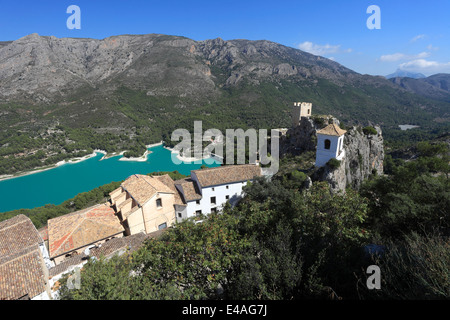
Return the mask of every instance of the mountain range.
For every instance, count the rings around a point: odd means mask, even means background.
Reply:
[[[395,77],[390,79],[390,81],[411,92],[427,98],[446,101],[446,102],[450,102],[450,74],[442,74],[436,74],[428,77],[422,78],[418,78],[414,79],[410,77]]]
[[[399,77],[407,77],[416,79],[425,78],[426,76],[420,73],[416,73],[405,71],[406,70],[397,69],[396,72],[393,73],[386,76],[387,80],[388,79]]]
[[[101,147],[110,151],[131,150],[130,154],[142,154],[145,145],[168,138],[175,128],[193,128],[193,120],[202,120],[204,128],[276,128],[289,126],[292,102],[297,101],[313,102],[313,114],[331,114],[348,124],[379,124],[383,129],[396,128],[400,124],[413,124],[432,129],[449,123],[448,74],[420,79],[396,78],[389,80],[381,76],[362,75],[331,60],[266,40],[253,41],[241,39],[225,41],[221,38],[197,41],[183,37],[157,34],[112,36],[104,39],[61,38],[31,34],[14,41],[0,42],[0,156],[12,158],[29,157],[40,151],[40,160],[59,159],[65,155]],[[423,81],[430,88],[426,90],[414,81]]]

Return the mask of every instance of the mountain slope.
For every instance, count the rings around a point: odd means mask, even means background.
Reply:
[[[407,77],[396,77],[389,80],[407,90],[420,96],[432,99],[445,101],[450,103],[450,74],[436,74],[426,78],[418,79],[414,79]]]
[[[448,118],[449,103],[420,96],[384,78],[359,74],[331,60],[268,41],[230,40],[217,39],[197,41],[182,37],[155,34],[114,36],[102,40],[62,38],[32,34],[15,41],[0,43],[0,157],[0,174],[22,170],[43,164],[50,164],[74,155],[84,154],[98,148],[109,152],[129,150],[128,155],[139,155],[144,152],[146,144],[169,139],[171,132],[177,128],[192,129],[194,120],[202,120],[204,129],[288,127],[290,123],[291,105],[293,101],[309,101],[313,103],[313,114],[332,114],[348,124],[377,123],[384,129],[407,123],[430,129],[442,126]]]

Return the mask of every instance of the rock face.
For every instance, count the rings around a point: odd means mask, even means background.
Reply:
[[[330,189],[334,192],[342,191],[349,187],[354,189],[358,189],[364,181],[374,174],[382,174],[383,170],[384,150],[382,132],[380,127],[376,126],[377,135],[367,135],[362,132],[361,128],[353,127],[347,130],[344,139],[344,148],[346,152],[345,158],[341,162],[339,167],[335,169],[325,166],[321,168],[315,173],[314,178],[321,181],[327,181],[330,185]]]
[[[169,95],[190,96],[204,95],[215,96],[222,86],[235,86],[244,80],[256,85],[266,81],[279,81],[283,79],[310,80],[325,79],[340,87],[345,84],[357,85],[363,80],[378,86],[396,86],[387,80],[376,77],[363,76],[331,60],[265,40],[251,41],[242,39],[225,41],[219,38],[201,41],[195,41],[187,38],[157,34],[112,36],[104,39],[72,38],[57,38],[53,36],[41,36],[35,33],[14,41],[0,42],[0,100],[12,101],[18,98],[27,98],[34,101],[53,101],[66,97],[81,87],[110,92],[121,85],[135,89],[149,91],[154,95],[165,96]]]
[[[332,192],[344,191],[348,186],[357,189],[361,186],[362,182],[371,175],[383,173],[384,150],[382,132],[380,127],[376,126],[377,134],[365,134],[360,127],[354,127],[347,129],[344,139],[345,156],[342,160],[338,168],[332,168],[327,165],[314,169],[311,173],[311,177],[313,181],[326,181],[330,184],[330,188]],[[299,125],[288,130],[285,135],[281,137],[280,151],[282,155],[288,153],[296,155],[306,151],[316,151],[316,131],[330,123],[335,123],[339,125],[339,120],[331,116],[326,116],[314,120],[310,118],[302,117]]]
[[[364,180],[373,174],[382,174],[383,170],[384,150],[382,132],[380,127],[375,126],[377,133],[376,135],[365,135],[362,131],[356,127],[353,127],[347,131],[344,139],[346,152],[345,167],[345,172],[346,186],[350,186],[355,188],[359,188]]]
[[[280,149],[281,154],[289,153],[295,155],[301,154],[302,152],[309,151],[316,151],[316,146],[317,140],[316,131],[321,129],[328,124],[334,123],[339,125],[339,120],[330,115],[328,116],[323,116],[315,119],[307,117],[301,117],[299,125],[289,129],[281,138]]]
[[[450,74],[436,74],[428,77],[418,78],[407,77],[401,76],[393,77],[389,79],[391,82],[408,91],[419,95],[425,97],[445,101],[450,101]]]

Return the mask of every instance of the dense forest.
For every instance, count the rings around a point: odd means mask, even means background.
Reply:
[[[391,106],[392,100],[382,89],[368,87],[364,89],[365,95],[350,86],[339,88],[325,80],[320,80],[316,88],[311,88],[309,85],[282,80],[279,87],[263,81],[257,88],[244,81],[239,86],[226,88],[215,101],[197,102],[187,97],[162,97],[148,96],[145,92],[120,86],[108,99],[96,101],[94,110],[86,105],[79,105],[78,94],[73,102],[77,107],[77,121],[65,115],[71,112],[60,106],[33,106],[17,103],[1,104],[0,108],[4,116],[0,117],[0,124],[3,128],[0,132],[0,175],[26,171],[55,164],[60,161],[91,154],[95,148],[109,153],[125,151],[124,157],[140,157],[146,150],[146,145],[163,141],[168,145],[173,144],[170,133],[179,128],[184,128],[193,132],[193,124],[195,120],[203,121],[203,129],[216,128],[224,132],[228,128],[256,129],[286,127],[290,126],[291,103],[300,97],[306,101],[311,101],[314,106],[313,115],[332,114],[348,125],[358,124],[363,126],[377,124],[382,125],[384,138],[393,148],[410,146],[419,141],[435,139],[448,131],[449,127],[448,121],[436,121],[445,118],[447,108],[444,103],[415,97],[408,93],[400,94],[401,102]],[[405,131],[400,130],[398,124],[412,124],[420,127]],[[412,107],[417,100],[434,112],[425,112],[417,107]],[[353,99],[349,98],[341,92],[352,93]],[[369,97],[382,95],[375,101],[371,101]],[[112,117],[108,114],[112,112],[120,115]],[[193,106],[188,111],[182,109],[187,106]],[[379,112],[380,105],[384,105],[383,112]],[[114,118],[117,123],[106,123]],[[331,99],[335,94],[340,99]],[[87,96],[93,93],[86,91]]]
[[[245,187],[246,197],[234,208],[226,206],[221,213],[209,215],[202,223],[196,224],[192,221],[185,221],[166,231],[161,238],[148,240],[141,249],[130,254],[88,262],[83,268],[80,289],[69,290],[64,284],[67,278],[62,280],[61,299],[284,299],[450,299],[450,239],[450,212],[449,153],[448,144],[423,142],[414,145],[418,156],[407,161],[387,156],[385,161],[386,175],[373,174],[359,190],[348,189],[345,193],[331,194],[326,182],[314,182],[312,187],[306,187],[304,174],[296,169],[286,169],[287,160],[282,160],[280,172],[269,181],[263,178],[256,180]],[[366,284],[367,277],[366,268],[375,263],[381,270],[381,290],[368,290]]]

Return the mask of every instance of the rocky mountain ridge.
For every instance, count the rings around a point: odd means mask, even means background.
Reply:
[[[450,101],[450,74],[437,74],[427,77],[415,79],[408,77],[394,77],[390,79],[391,82],[410,92],[414,93],[421,96],[434,99],[446,101]]]
[[[450,102],[426,98],[411,92],[384,78],[359,74],[331,60],[266,40],[253,41],[242,39],[230,40],[216,39],[197,41],[183,37],[157,34],[112,36],[104,39],[61,38],[31,34],[20,39],[0,43],[0,150],[0,172],[9,173],[28,169],[91,153],[95,149],[117,152],[126,151],[125,156],[141,156],[146,150],[145,146],[163,140],[168,142],[173,131],[179,128],[192,129],[194,120],[204,121],[204,127],[223,129],[232,128],[285,128],[290,122],[290,104],[298,99],[312,102],[319,114],[334,114],[347,126],[359,124],[379,124],[386,135],[391,130],[398,130],[398,124],[415,124],[422,130],[435,129],[444,130],[449,118]]]

